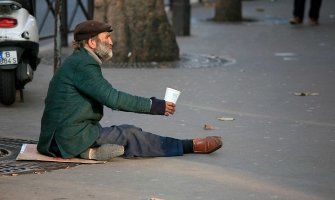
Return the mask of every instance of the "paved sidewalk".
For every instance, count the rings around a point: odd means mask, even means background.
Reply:
[[[105,115],[102,121],[103,126],[126,123],[137,125],[147,131],[179,138],[189,138],[210,135],[219,135],[225,138],[224,148],[210,155],[187,155],[182,157],[139,159],[117,159],[110,163],[99,165],[81,165],[73,168],[53,171],[42,174],[33,174],[10,177],[0,177],[0,199],[135,199],[144,200],[153,197],[168,200],[211,199],[265,200],[270,199],[311,199],[332,200],[335,195],[335,105],[335,95],[334,91],[335,79],[335,1],[325,0],[321,9],[320,26],[312,27],[305,24],[294,28],[287,23],[291,16],[292,0],[256,0],[243,2],[243,15],[247,20],[241,23],[217,23],[207,20],[214,16],[214,8],[209,6],[194,6],[192,13],[191,37],[177,37],[181,53],[218,56],[231,60],[231,64],[220,67],[203,68],[153,69],[123,69],[103,68],[104,75],[116,88],[139,95],[163,97],[166,86],[182,90],[177,106],[177,111],[173,117],[164,117],[117,112],[105,108]],[[52,65],[41,64],[36,72],[33,82],[26,86],[25,103],[18,102],[11,107],[0,106],[0,137],[34,140],[38,139],[44,100],[49,82],[52,76]],[[315,92],[318,96],[295,96],[294,92]],[[206,122],[219,129],[209,131],[202,128]],[[216,120],[222,117],[235,117],[234,121],[227,122]],[[46,44],[41,53],[46,51],[50,48]]]

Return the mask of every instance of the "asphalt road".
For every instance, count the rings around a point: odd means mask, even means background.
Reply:
[[[181,157],[134,159],[117,159],[106,164],[92,165],[82,165],[77,167],[38,174],[23,175],[12,177],[0,177],[0,199],[148,199],[154,197],[167,200],[210,199],[253,199],[257,200],[278,199],[307,199],[332,200],[335,195],[335,89],[335,37],[335,2],[331,0],[324,0],[320,20],[320,26],[312,27],[305,24],[294,28],[288,24],[292,7],[290,0],[272,1],[243,1],[243,15],[250,20],[238,24],[216,23],[206,20],[214,15],[213,7],[197,7],[192,10],[192,22],[191,37],[177,37],[181,53],[219,56],[231,61],[228,66],[194,69],[190,68],[166,69],[123,69],[103,68],[104,76],[118,89],[143,96],[163,98],[166,86],[182,90],[177,103],[177,111],[173,117],[164,117],[117,112],[105,108],[105,115],[102,121],[103,126],[126,123],[137,125],[147,131],[164,135],[181,138],[202,137],[208,135],[219,135],[224,137],[224,147],[211,155],[186,155]],[[37,140],[40,126],[40,120],[43,109],[43,102],[52,73],[52,65],[41,64],[36,72],[34,81],[26,86],[25,103],[18,102],[11,107],[0,106],[0,136],[14,138]],[[215,126],[217,130],[203,130],[205,122]],[[295,96],[296,92],[311,92],[319,95]],[[219,121],[217,117],[234,117],[234,121]],[[41,52],[48,53],[48,47],[44,46]]]

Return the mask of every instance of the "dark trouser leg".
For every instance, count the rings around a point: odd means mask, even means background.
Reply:
[[[322,1],[320,0],[311,0],[310,4],[309,17],[315,20],[318,20],[319,18],[319,13],[321,6]]]
[[[302,21],[304,17],[305,1],[306,0],[294,0],[294,4],[293,15],[295,17],[299,17]]]
[[[116,144],[124,146],[125,150],[124,157],[156,157],[179,156],[183,155],[183,149],[182,140],[177,139],[168,137],[165,137],[142,131],[140,128],[130,125],[122,125],[118,126],[113,126],[100,129],[100,135],[96,142],[97,145],[102,145],[108,143],[112,144]]]

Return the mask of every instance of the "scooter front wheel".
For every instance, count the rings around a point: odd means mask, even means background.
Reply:
[[[0,100],[2,104],[6,105],[10,105],[14,103],[16,98],[15,78],[15,70],[0,70]]]

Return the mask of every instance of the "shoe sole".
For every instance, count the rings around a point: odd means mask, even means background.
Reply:
[[[99,147],[95,148],[90,148],[80,155],[80,157],[87,159],[89,159],[101,161],[108,161],[116,157],[120,156],[124,154],[124,147],[120,145],[112,144],[104,144]]]

